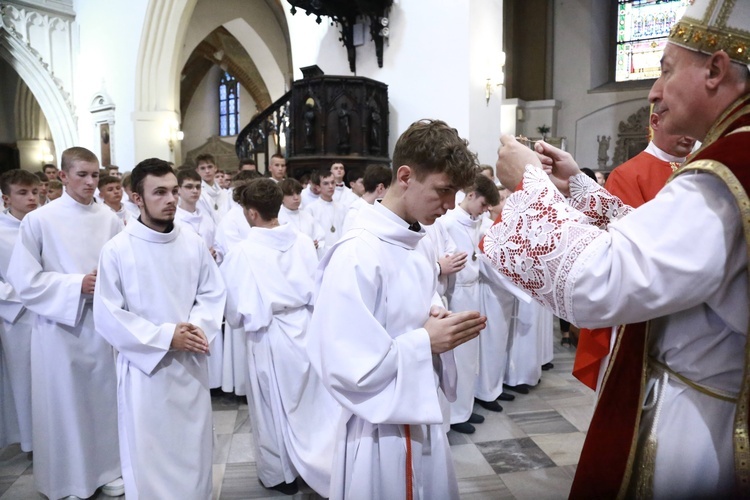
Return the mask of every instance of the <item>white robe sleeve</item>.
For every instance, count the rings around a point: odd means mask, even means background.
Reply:
[[[739,213],[725,186],[714,176],[707,174],[684,174],[668,184],[654,199],[629,213],[627,217],[609,223],[606,230],[599,229],[590,218],[567,204],[545,175],[536,169],[528,168],[524,178],[524,189],[511,195],[503,212],[503,221],[489,229],[484,250],[497,268],[518,285],[528,290],[536,299],[552,308],[553,312],[574,324],[590,328],[639,322],[685,310],[703,303],[732,299],[716,293],[727,281],[742,279],[747,260],[744,252],[732,251],[741,246],[742,234]]]
[[[0,280],[0,318],[1,318],[10,323],[14,323],[23,309],[24,308],[12,286],[8,283]]]
[[[362,252],[363,246],[341,245],[331,257],[318,290],[315,308],[308,332],[311,361],[321,375],[323,382],[340,404],[353,413],[374,424],[440,424],[443,420],[437,390],[432,390],[436,385],[429,335],[424,328],[417,328],[392,337],[381,323],[385,318],[376,318],[375,314],[385,315],[386,301],[377,256],[370,252]],[[408,303],[393,307],[409,307]]]
[[[30,310],[48,319],[69,326],[76,326],[81,308],[82,284],[85,274],[68,274],[43,270],[41,259],[41,235],[37,224],[27,216],[21,223],[19,235],[11,257],[8,272],[8,280],[16,291],[22,303]]]
[[[94,320],[99,333],[137,368],[150,375],[169,350],[176,326],[176,322],[157,325],[127,310],[127,304],[122,292],[123,286],[120,279],[120,271],[124,266],[115,250],[115,246],[110,243],[103,248],[99,261],[97,285],[94,296]]]
[[[227,255],[221,267],[221,272],[228,287],[225,315],[227,321],[232,328],[242,328],[247,332],[257,331],[270,325],[273,320],[273,312],[270,304],[265,303],[263,293],[258,289],[257,281],[252,270],[252,265],[248,262],[250,258],[242,248],[236,248]]]
[[[209,343],[220,333],[226,297],[226,288],[218,268],[207,247],[201,247],[201,268],[198,287],[194,303],[189,315],[188,322],[202,329]]]

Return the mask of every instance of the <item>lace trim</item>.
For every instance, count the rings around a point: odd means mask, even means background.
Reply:
[[[572,319],[572,290],[582,265],[578,259],[593,242],[607,234],[591,223],[608,211],[597,212],[596,209],[616,205],[615,200],[622,206],[621,202],[601,189],[603,194],[595,193],[584,183],[575,183],[576,195],[574,205],[586,200],[584,206],[589,207],[591,216],[577,210],[565,200],[543,171],[529,165],[524,175],[523,190],[513,193],[507,200],[500,222],[489,229],[485,237],[484,250],[492,264],[516,284],[530,292],[535,298],[552,309],[559,316]]]
[[[633,209],[629,206],[624,204],[621,200],[604,189],[587,175],[580,173],[570,178],[570,204],[577,210],[583,213],[591,219],[591,223],[602,229],[606,229],[608,224],[623,217]]]

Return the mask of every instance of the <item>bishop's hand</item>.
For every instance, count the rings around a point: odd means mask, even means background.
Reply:
[[[563,195],[569,196],[569,178],[582,172],[570,153],[566,152],[543,141],[538,141],[535,145],[535,150],[539,155],[543,170],[548,174],[552,182]]]
[[[515,190],[522,181],[526,165],[531,165],[542,169],[542,164],[538,155],[533,151],[519,142],[512,136],[504,133],[501,137],[501,145],[498,151],[498,158],[496,164],[496,175],[500,182],[511,191]]]

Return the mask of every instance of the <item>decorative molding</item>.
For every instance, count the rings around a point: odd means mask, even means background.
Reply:
[[[5,3],[0,3],[0,37],[3,31],[23,45],[39,61],[40,65],[48,74],[60,92],[72,116],[76,121],[76,111],[72,96],[72,81],[65,82],[55,74],[55,67],[51,52],[52,42],[50,36],[51,31],[71,32],[73,18],[55,16],[44,12],[22,8]],[[45,44],[40,41],[36,44],[32,43],[30,29],[33,25],[45,29],[47,33]],[[68,36],[68,45],[65,49],[69,55],[72,55],[72,45]]]
[[[639,109],[628,117],[626,121],[621,121],[618,127],[618,135],[613,160],[611,167],[613,168],[618,166],[642,151],[643,151],[648,143],[648,134],[650,111],[650,106],[646,105]]]
[[[31,40],[28,31],[29,10],[0,2],[0,56],[10,64],[30,89],[42,110],[49,126],[56,150],[61,151],[77,144],[77,118],[71,95],[62,79],[56,76],[51,59],[45,58],[51,39],[47,36],[45,40]],[[49,35],[51,29],[56,30],[61,26],[65,25],[69,34],[72,20],[34,11],[33,20],[46,28]],[[68,54],[73,55],[69,44],[66,50]],[[55,21],[54,27],[50,28],[50,20]]]

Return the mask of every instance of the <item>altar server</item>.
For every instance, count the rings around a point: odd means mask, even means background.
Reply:
[[[136,203],[141,211],[141,217],[103,247],[99,265],[99,282],[94,297],[94,316],[99,332],[117,350],[119,436],[127,499],[209,499],[212,491],[212,412],[206,355],[211,341],[219,331],[225,302],[225,289],[214,260],[198,235],[173,222],[178,200],[178,181],[167,161],[152,158],[141,162],[133,170],[131,179]]]
[[[62,197],[28,214],[21,223],[19,237],[10,260],[8,278],[26,308],[37,314],[31,342],[34,484],[43,495],[56,499],[72,495],[84,498],[92,496],[99,486],[104,485],[103,493],[122,495],[117,431],[116,382],[113,348],[95,331],[92,307],[93,294],[97,280],[97,265],[101,247],[121,230],[122,224],[109,208],[95,203],[93,199],[99,176],[99,163],[95,155],[85,148],[72,147],[62,153],[60,177],[66,189]]]

